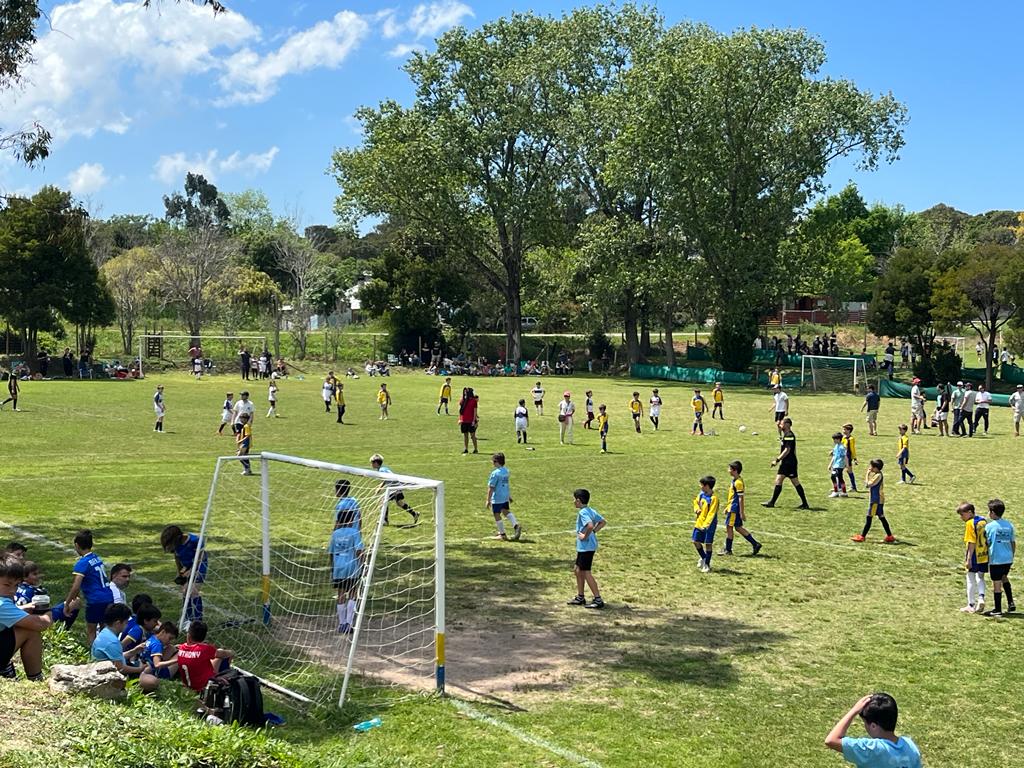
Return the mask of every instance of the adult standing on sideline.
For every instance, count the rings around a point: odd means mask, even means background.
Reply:
[[[1009,404],[1012,411],[1015,437],[1020,437],[1020,423],[1024,414],[1024,385],[1017,383],[1016,390],[1009,398]]]
[[[478,453],[478,439],[476,434],[478,425],[478,403],[479,399],[472,388],[466,387],[459,405],[459,413],[458,420],[464,443],[463,455],[469,452],[469,442],[472,438],[474,454]]]
[[[961,416],[962,424],[966,424],[968,428],[966,435],[961,424],[961,437],[973,437],[975,431],[974,424],[974,410],[977,393],[973,389],[972,385],[969,381],[966,385],[961,411]]]
[[[911,432],[919,435],[922,428],[927,428],[925,425],[925,409],[926,399],[920,387],[921,382],[920,378],[915,377],[912,381],[911,398]]]
[[[884,366],[887,371],[889,380],[893,380],[894,376],[894,368],[895,348],[891,340],[890,340],[885,348],[883,360],[884,360]]]
[[[251,355],[247,348],[244,345],[239,352],[241,375],[242,380],[250,380],[251,362]]]
[[[85,348],[81,350],[78,365],[80,379],[91,378],[91,370],[90,359],[91,355],[89,349]]]
[[[948,423],[950,408],[950,397],[947,383],[941,383],[938,385],[936,405],[936,420],[940,436],[949,436],[949,427]]]
[[[560,444],[568,443],[573,445],[573,424],[575,409],[575,405],[571,399],[571,394],[568,390],[563,393],[563,399],[559,405],[559,412],[558,416],[559,426],[559,434]]]
[[[984,384],[979,384],[978,390],[975,403],[976,410],[973,425],[975,433],[982,420],[984,420],[984,434],[987,435],[989,428],[989,413],[992,400],[992,396]]]
[[[784,433],[782,422],[789,415],[789,398],[780,385],[774,385],[773,404],[774,419],[780,436]]]
[[[798,509],[810,509],[804,490],[799,480],[798,473],[797,440],[795,435],[792,431],[792,420],[787,417],[781,420],[780,454],[770,463],[772,467],[778,467],[772,498],[767,502],[762,502],[762,507],[773,508],[780,495],[785,478],[790,479],[801,500]]]
[[[867,410],[866,421],[868,425],[870,436],[877,436],[877,418],[881,399],[876,390],[875,385],[869,385],[864,404],[862,406],[862,410]]]
[[[955,436],[962,436],[963,432],[962,417],[962,408],[965,396],[964,385],[962,381],[957,381],[951,397],[951,403],[953,418],[952,434]]]
[[[62,357],[62,365],[65,378],[72,378],[74,369],[73,355],[69,347],[65,347]]]

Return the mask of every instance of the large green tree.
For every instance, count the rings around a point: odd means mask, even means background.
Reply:
[[[89,259],[85,234],[87,214],[73,200],[71,195],[54,187],[45,187],[31,198],[11,197],[0,211],[0,297],[0,313],[11,326],[20,330],[25,340],[27,362],[35,364],[38,332],[56,330],[62,318],[84,327],[113,321],[113,304],[93,262]]]
[[[366,137],[360,148],[335,152],[332,169],[342,190],[336,208],[341,218],[351,220],[365,215],[398,217],[423,240],[440,249],[474,279],[485,281],[502,295],[509,358],[520,359],[521,289],[526,252],[564,237],[564,222],[561,216],[565,155],[555,151],[569,95],[559,77],[559,64],[568,54],[559,47],[555,21],[530,14],[515,14],[480,26],[478,30],[453,29],[438,39],[435,52],[414,55],[405,68],[415,87],[416,99],[408,109],[392,101],[357,112]]]
[[[966,324],[976,331],[985,348],[986,384],[991,389],[993,377],[992,349],[996,346],[1000,331],[1024,311],[1024,250],[1003,245],[989,244],[978,246],[970,251],[956,264],[941,274],[934,282],[932,316],[941,330],[958,328]]]
[[[894,158],[903,143],[904,107],[890,95],[876,97],[857,88],[852,82],[820,76],[825,54],[823,43],[799,30],[749,29],[726,35],[702,25],[683,24],[667,31],[649,60],[638,61],[629,74],[640,98],[635,119],[621,137],[622,144],[641,148],[657,178],[655,184],[660,190],[661,226],[687,240],[703,262],[707,295],[715,316],[713,343],[726,369],[739,370],[749,365],[759,317],[794,289],[795,276],[778,255],[780,243],[790,234],[797,214],[812,195],[821,191],[823,176],[832,160],[857,153],[864,169]]]

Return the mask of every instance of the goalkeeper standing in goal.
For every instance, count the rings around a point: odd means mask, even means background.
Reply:
[[[389,493],[389,502],[394,501],[397,506],[410,514],[413,519],[413,525],[417,524],[419,520],[419,513],[414,510],[405,500],[403,491],[397,491],[393,493]],[[387,474],[391,474],[392,470],[384,464],[384,460],[381,454],[377,453],[370,457],[371,468],[375,471]],[[387,512],[387,508],[385,508],[385,517],[384,524],[388,526],[389,522]],[[387,485],[386,481],[383,485]]]
[[[364,546],[359,530],[357,508],[348,506],[339,510],[336,520],[336,528],[332,534],[329,546],[329,554],[331,561],[333,585],[337,592],[338,634],[352,634],[355,621],[356,604],[363,563]]]

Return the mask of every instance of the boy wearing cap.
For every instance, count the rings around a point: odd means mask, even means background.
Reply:
[[[1016,391],[1009,397],[1009,404],[1012,410],[1015,437],[1020,437],[1020,423],[1024,414],[1024,384],[1017,384]]]
[[[707,409],[707,403],[701,393],[700,389],[694,389],[694,395],[691,400],[691,405],[694,412],[694,418],[693,427],[691,433],[693,435],[699,431],[702,436],[704,435],[702,420],[703,414]]]
[[[568,443],[573,445],[573,418],[575,411],[575,405],[571,400],[571,394],[568,390],[563,393],[563,399],[559,406],[559,412],[558,416],[559,426],[559,434],[560,444]]]

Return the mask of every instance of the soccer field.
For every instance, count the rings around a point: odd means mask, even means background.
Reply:
[[[346,425],[323,413],[318,375],[281,383],[278,419],[266,419],[266,383],[249,382],[256,409],[254,448],[363,467],[377,450],[395,472],[443,480],[446,488],[449,692],[461,702],[419,697],[379,711],[351,703],[352,718],[382,716],[385,725],[366,734],[289,715],[289,724],[273,735],[295,745],[311,764],[498,766],[836,766],[843,759],[821,746],[830,727],[865,692],[888,690],[901,706],[899,731],[915,738],[929,766],[999,766],[1018,762],[1014,724],[1024,715],[1017,615],[1000,621],[959,613],[964,597],[959,501],[1002,497],[1014,524],[1024,501],[1009,410],[995,408],[991,435],[968,440],[939,439],[934,429],[910,440],[917,485],[897,485],[896,424],[910,418],[908,401],[882,400],[878,437],[868,437],[858,396],[792,394],[791,403],[803,482],[813,509],[802,511],[788,481],[775,510],[758,504],[770,496],[777,442],[770,395],[750,389],[726,391],[726,422],[705,421],[718,435],[691,437],[688,385],[601,378],[545,378],[547,415],[530,419],[531,452],[516,443],[511,413],[534,379],[454,379],[454,390],[473,385],[480,396],[480,455],[464,455],[455,416],[435,416],[440,378],[401,373],[387,380],[394,402],[388,422],[377,420],[377,379],[346,380]],[[159,549],[159,530],[171,521],[193,531],[200,523],[216,456],[234,452],[232,438],[215,434],[225,390],[241,391],[237,376],[191,379],[174,374],[135,382],[25,382],[19,412],[1,411],[0,521],[44,539],[28,541],[30,557],[44,564],[51,593],[64,593],[73,558],[66,550],[76,529],[91,527],[104,562],[131,561],[142,578],[170,584],[174,562]],[[700,574],[690,536],[699,477],[713,473],[724,506],[730,460],[744,462],[749,528],[765,547],[755,559],[741,537],[731,558],[714,556],[712,574]],[[870,457],[886,460],[886,511],[898,542],[886,546],[877,522],[864,545],[849,541],[865,522],[866,493],[828,499],[830,436],[846,420],[856,425],[860,486]],[[575,591],[572,489],[589,488],[593,505],[607,520],[593,568],[608,606],[602,612],[566,606]],[[484,508],[491,453],[500,450],[508,456],[514,511],[527,530],[519,542],[495,541],[493,518]],[[576,424],[575,446],[558,445],[557,400],[567,387],[582,414],[585,388],[610,409],[609,455],[600,455],[598,435]],[[634,388],[645,402],[656,385],[665,399],[660,430],[634,434],[626,405]],[[156,382],[166,385],[166,434],[153,433],[151,398]],[[725,541],[720,518],[714,551]]]

